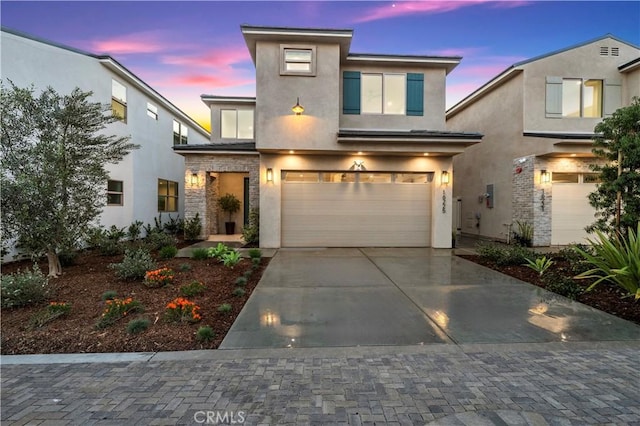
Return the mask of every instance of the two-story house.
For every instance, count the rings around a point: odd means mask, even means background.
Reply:
[[[591,152],[595,125],[622,106],[630,105],[633,96],[640,96],[640,48],[610,35],[515,64],[494,78],[447,111],[447,128],[451,131],[474,130],[484,134],[483,142],[454,157],[454,195],[458,201],[457,225],[464,234],[508,241],[511,229],[517,231],[517,222],[533,225],[533,244],[537,246],[560,245],[583,241],[587,234],[584,228],[594,222],[594,210],[588,202],[588,194],[595,189],[598,179],[590,167],[597,160]]]
[[[192,119],[112,57],[96,55],[3,28],[1,34],[1,67],[3,84],[8,84],[9,80],[19,87],[34,87],[36,94],[49,86],[62,94],[69,94],[76,86],[85,91],[91,91],[95,102],[111,105],[113,110],[121,119],[109,125],[105,131],[118,136],[130,136],[132,142],[141,146],[133,151],[120,163],[108,166],[109,180],[105,184],[105,205],[100,221],[102,225],[124,227],[136,220],[151,224],[160,213],[166,219],[168,215],[184,217],[184,158],[173,152],[172,145],[204,144],[209,140],[209,133]]]
[[[221,233],[222,219],[216,201],[219,196],[232,192],[245,202],[236,220],[241,222],[250,208],[260,207],[260,246],[265,247],[315,247],[402,246],[451,247],[452,211],[452,157],[482,139],[479,133],[448,132],[445,127],[445,78],[461,62],[459,57],[360,54],[350,53],[352,30],[242,26],[241,30],[256,68],[256,98],[203,95],[202,100],[211,107],[211,143],[200,146],[175,146],[173,150],[185,156],[186,176],[190,176],[186,189],[186,216],[198,214],[204,219],[204,234]]]

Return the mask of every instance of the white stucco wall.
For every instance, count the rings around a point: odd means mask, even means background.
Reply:
[[[184,216],[184,158],[172,152],[173,140],[173,122],[174,118],[189,128],[188,140],[190,144],[208,142],[208,137],[187,124],[183,117],[177,117],[157,100],[133,85],[127,76],[117,74],[103,65],[96,58],[2,31],[1,67],[3,83],[8,79],[18,86],[23,87],[33,85],[38,92],[51,85],[58,93],[70,93],[76,86],[85,91],[92,91],[95,102],[111,104],[112,78],[127,86],[127,122],[114,122],[104,132],[119,136],[130,136],[131,142],[140,145],[140,149],[134,151],[119,164],[108,166],[110,178],[124,181],[124,206],[105,206],[100,222],[105,226],[127,226],[136,219],[150,224],[158,214],[157,205],[157,178],[167,179],[179,183],[179,211],[171,214]],[[154,120],[147,115],[147,101],[158,107],[158,121]]]

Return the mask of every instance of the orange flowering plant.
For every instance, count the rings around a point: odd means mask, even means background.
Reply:
[[[71,309],[71,305],[69,303],[65,302],[57,302],[53,301],[55,302],[50,302],[49,307],[48,305],[47,310],[50,314],[59,315],[57,316],[62,315],[69,313]]]
[[[200,307],[185,298],[179,297],[168,303],[166,307],[166,317],[169,322],[189,322],[193,323],[201,320],[201,316],[199,312]]]
[[[162,287],[173,282],[174,274],[173,270],[165,267],[162,268],[146,272],[144,282],[145,285],[149,287]]]
[[[98,328],[104,328],[114,323],[118,320],[125,317],[131,313],[143,311],[142,305],[137,301],[130,297],[125,299],[114,298],[105,302],[105,307],[97,324]]]

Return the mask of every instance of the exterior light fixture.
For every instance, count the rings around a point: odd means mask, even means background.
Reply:
[[[266,171],[266,178],[267,182],[273,182],[273,169],[271,168],[267,168]]]
[[[446,185],[450,184],[449,183],[449,173],[446,171],[442,171],[441,176],[441,184]]]
[[[297,99],[296,106],[295,104],[292,108],[292,110],[295,114],[296,115],[300,115],[304,112],[304,108],[299,102],[299,96]]]
[[[544,170],[541,170],[540,180],[542,184],[549,183],[550,181],[550,173],[546,170],[542,169]]]
[[[194,186],[198,184],[198,174],[196,173],[192,173],[191,175],[190,182],[192,186]]]
[[[353,169],[359,171],[363,170],[364,168],[364,161],[362,160],[354,160]]]

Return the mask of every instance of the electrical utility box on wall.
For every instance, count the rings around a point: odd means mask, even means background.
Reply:
[[[486,207],[489,208],[493,208],[494,206],[494,184],[490,184],[486,186]]]

